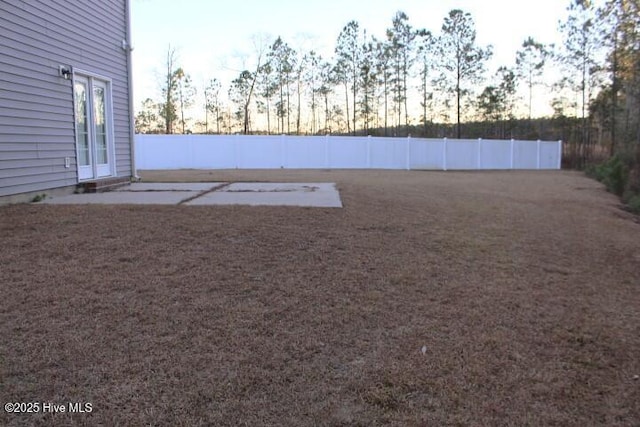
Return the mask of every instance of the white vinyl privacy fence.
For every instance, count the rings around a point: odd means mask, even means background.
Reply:
[[[458,170],[497,169],[560,169],[563,143],[556,141],[486,140],[360,137],[326,136],[302,136],[204,135],[136,135],[135,143],[137,168],[149,170],[158,169],[263,169],[280,168],[303,169],[356,169],[361,168],[386,169]]]

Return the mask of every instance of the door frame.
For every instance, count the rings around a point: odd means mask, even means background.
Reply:
[[[107,77],[80,69],[73,68],[72,86],[74,129],[76,160],[78,182],[89,181],[111,177],[116,175],[116,170],[114,127],[113,105],[112,98],[112,80]],[[88,131],[89,139],[89,150],[91,173],[91,177],[81,176],[80,171],[80,155],[79,150],[76,111],[75,88],[76,79],[81,80],[87,83],[87,104],[86,108],[87,112]],[[106,123],[105,127],[107,142],[107,164],[99,166],[97,162],[96,141],[94,123],[94,107],[93,96],[94,82],[99,82],[105,89],[105,115]]]

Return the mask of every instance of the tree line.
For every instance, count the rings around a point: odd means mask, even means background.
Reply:
[[[161,97],[144,101],[136,117],[136,131],[143,133],[209,133],[318,134],[335,133],[357,135],[452,137],[518,138],[523,137],[563,139],[569,165],[580,168],[595,157],[624,153],[629,157],[635,151],[640,163],[640,17],[640,0],[604,0],[599,6],[588,0],[570,0],[567,17],[559,26],[563,42],[557,46],[543,44],[530,37],[524,39],[512,63],[501,66],[487,80],[486,65],[492,54],[492,47],[478,45],[472,15],[459,9],[451,10],[444,18],[438,34],[412,25],[407,14],[398,11],[383,36],[371,35],[355,21],[348,22],[337,36],[333,56],[327,59],[314,51],[297,50],[280,37],[256,46],[252,68],[241,70],[225,89],[218,78],[211,78],[202,91],[203,105],[195,106],[196,89],[188,73],[176,63],[176,50],[169,48],[164,63],[166,69],[160,89]],[[553,93],[551,117],[534,119],[532,109],[535,94],[543,85]],[[560,71],[560,78],[550,84],[542,79],[549,65]],[[204,120],[193,120],[188,115],[197,111]],[[518,88],[527,94],[522,99],[518,95]]]

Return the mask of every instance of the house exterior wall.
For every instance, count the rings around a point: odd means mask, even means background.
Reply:
[[[132,176],[131,145],[131,128],[128,71],[130,67],[127,50],[123,48],[123,40],[127,39],[128,1],[124,0],[52,0],[42,1],[0,0],[0,197],[10,195],[76,185],[78,181],[74,124],[73,83],[59,75],[59,65],[65,65],[110,79],[113,110],[113,133],[115,153],[116,176]],[[66,157],[70,160],[69,168],[65,167]]]

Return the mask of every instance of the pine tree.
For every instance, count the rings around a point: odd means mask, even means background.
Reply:
[[[441,69],[443,70],[441,80],[445,89],[454,93],[456,98],[456,116],[457,120],[456,133],[457,138],[461,138],[461,109],[463,100],[470,92],[470,86],[480,82],[484,69],[484,64],[492,53],[490,46],[484,49],[475,45],[476,34],[474,22],[470,14],[458,9],[449,12],[443,23],[441,36],[438,43],[438,50]]]
[[[353,112],[352,121],[353,136],[356,134],[356,119],[357,115],[356,111],[357,98],[358,94],[360,65],[362,54],[360,40],[360,29],[359,24],[355,21],[350,21],[342,30],[338,37],[335,50],[336,58],[336,74],[345,87],[345,94],[347,118],[347,131],[351,132],[351,126],[349,122],[349,89],[351,89],[352,95]]]

